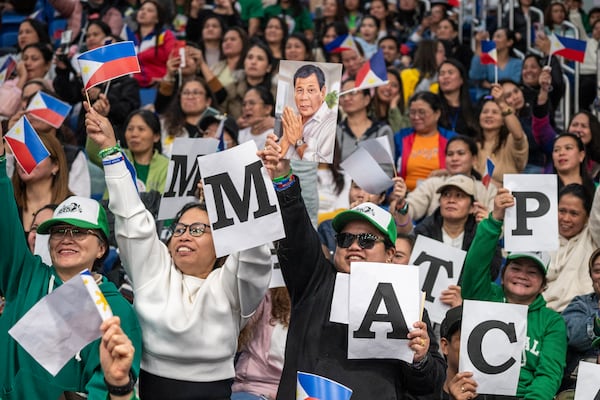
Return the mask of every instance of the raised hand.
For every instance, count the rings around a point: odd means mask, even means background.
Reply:
[[[115,146],[117,142],[116,141],[114,130],[108,118],[101,115],[95,110],[89,106],[88,102],[84,102],[83,104],[86,111],[85,121],[86,131],[89,138],[99,146],[101,150],[104,149]]]

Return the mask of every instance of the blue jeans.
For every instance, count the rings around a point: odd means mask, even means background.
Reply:
[[[245,392],[234,392],[236,393],[232,393],[231,400],[263,400],[267,398],[263,396],[259,396]]]

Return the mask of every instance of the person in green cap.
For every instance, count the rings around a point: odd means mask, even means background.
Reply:
[[[276,143],[277,137],[270,135],[264,150],[259,153],[273,180],[280,204],[286,237],[276,244],[278,258],[292,304],[283,371],[277,396],[277,400],[288,400],[296,397],[297,370],[324,376],[352,389],[352,400],[375,399],[405,399],[411,396],[432,395],[440,393],[445,374],[445,364],[438,350],[438,346],[426,313],[421,321],[407,321],[414,329],[408,333],[408,344],[415,353],[413,363],[390,359],[348,359],[348,325],[330,321],[332,301],[338,273],[349,274],[352,262],[368,262],[391,263],[395,254],[395,242],[397,235],[396,222],[390,213],[373,203],[367,202],[358,205],[337,215],[332,222],[336,235],[336,249],[332,263],[321,249],[319,236],[312,225],[301,197],[301,189],[297,178],[291,172],[288,161],[280,159],[281,146]]]
[[[141,351],[136,352],[132,360],[129,375],[116,377],[110,371],[105,379],[100,360],[100,338],[87,345],[54,376],[49,373],[7,333],[38,301],[64,283],[85,270],[93,271],[107,255],[109,230],[104,209],[94,200],[83,197],[73,196],[68,198],[55,209],[53,217],[39,226],[37,232],[41,234],[49,234],[49,247],[52,265],[45,265],[39,256],[34,256],[29,250],[23,231],[15,201],[11,182],[6,173],[6,161],[4,145],[0,139],[0,218],[3,222],[0,235],[0,291],[7,299],[0,323],[0,348],[2,352],[0,359],[0,399],[59,399],[66,392],[76,392],[86,394],[88,399],[128,399],[134,396],[132,385],[139,373]],[[141,333],[137,318],[132,307],[120,294],[115,286],[101,275],[92,273],[110,306],[114,315],[120,317],[120,326],[136,349],[141,349]]]
[[[547,268],[550,260],[549,254],[544,252],[510,252],[501,274],[503,284],[499,285],[489,280],[489,269],[495,253],[497,243],[502,233],[503,221],[506,209],[515,205],[515,199],[507,189],[500,188],[495,198],[493,210],[489,217],[480,222],[474,239],[467,253],[462,275],[462,295],[464,299],[510,303],[528,306],[526,343],[522,355],[520,374],[516,397],[520,399],[552,399],[560,386],[565,365],[567,342],[566,327],[561,315],[547,307],[541,292],[545,289]]]

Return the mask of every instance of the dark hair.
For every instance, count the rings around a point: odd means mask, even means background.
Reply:
[[[448,58],[439,65],[438,74],[443,65],[451,65],[459,71],[459,74],[463,82],[459,90],[459,113],[465,123],[467,128],[471,132],[459,132],[462,134],[475,134],[478,130],[478,124],[475,118],[476,114],[472,104],[468,83],[469,81],[468,74],[463,64],[459,61],[453,58]],[[450,121],[450,106],[442,89],[439,89],[441,104],[442,102],[442,111],[440,119],[440,125],[447,128],[452,129]]]
[[[586,115],[588,119],[589,127],[591,134],[591,141],[585,146],[587,157],[596,162],[600,162],[600,122],[590,111],[582,110],[573,115],[573,116],[569,122],[569,126],[570,126],[574,118],[581,114]]]
[[[204,28],[208,20],[216,20],[220,26],[221,32],[221,37],[219,41],[219,49],[220,51],[220,46],[227,26],[220,15],[213,13],[211,13],[205,17],[202,23],[200,30],[200,35],[199,39],[201,39],[199,42],[200,49],[204,52],[205,50],[203,34]]]
[[[258,95],[263,102],[265,106],[271,106],[271,116],[274,116],[275,100],[273,95],[270,90],[261,85],[258,85],[247,90],[246,94],[250,92],[251,91],[256,91]]]
[[[379,100],[378,92],[376,89],[375,95],[371,103],[370,103],[374,116],[383,121],[387,122],[390,105],[383,103]],[[399,71],[393,67],[389,67],[385,70],[387,70],[388,76],[394,76],[397,80],[399,84],[399,93],[398,108],[404,115],[405,109],[402,82]],[[382,108],[386,110],[384,115]]]
[[[26,18],[20,23],[19,27],[24,23],[29,23],[30,25],[37,34],[38,35],[39,43],[50,45],[51,41],[49,34],[48,26],[43,22],[33,18]],[[18,42],[17,45],[17,50],[22,51],[23,49],[18,48]]]
[[[86,34],[87,34],[87,30],[90,26],[95,25],[106,35],[104,36],[111,36],[112,34],[111,29],[108,24],[107,24],[103,21],[100,19],[93,19],[89,21],[88,26],[86,30]]]
[[[285,44],[289,33],[288,32],[288,26],[286,21],[283,17],[279,16],[272,16],[267,19],[265,26],[265,30],[268,24],[271,20],[275,20],[279,22],[280,28],[282,29],[283,33],[283,37],[280,44],[280,51],[283,56],[285,53]],[[265,41],[266,43],[266,38]]]
[[[572,183],[565,186],[560,190],[559,195],[559,201],[563,196],[567,195],[571,195],[580,199],[587,214],[589,216],[590,212],[591,212],[593,196],[591,196],[588,190],[582,185],[576,183]]]
[[[409,99],[408,103],[409,107],[414,101],[421,100],[429,104],[434,112],[441,111],[441,102],[439,96],[436,95],[428,91],[421,91],[412,95]]]
[[[48,210],[55,211],[59,204],[51,203],[43,206],[37,210],[33,213],[33,219],[35,219],[37,215],[41,212],[45,210]]]
[[[508,41],[509,40],[512,41],[512,45],[509,46],[509,55],[513,57],[515,57],[514,51],[514,47],[517,41],[516,38],[515,31],[512,30],[506,27],[500,27],[495,30],[497,31],[504,31]]]
[[[181,106],[181,96],[185,86],[190,82],[200,82],[206,93],[206,98],[211,100],[211,105],[217,104],[214,98],[214,95],[206,81],[202,78],[197,76],[192,76],[182,83],[176,96],[174,96],[170,103],[168,111],[164,118],[164,126],[168,135],[174,136],[178,136],[185,125],[185,115]]]
[[[36,42],[38,43],[32,43],[28,45],[27,45],[22,49],[22,53],[23,53],[30,48],[34,48],[39,50],[43,57],[45,62],[48,63],[52,62],[53,57],[53,53],[51,49],[49,44],[47,44],[40,42]]]
[[[600,248],[597,248],[592,254],[589,259],[588,266],[588,271],[591,277],[591,273],[593,266],[594,262],[600,255]],[[600,12],[600,8],[598,11]]]
[[[363,16],[357,29],[357,31],[359,31],[362,24],[366,19],[372,19],[375,23],[376,27],[379,31],[381,24],[381,23],[377,18],[370,14],[367,14]]]
[[[295,32],[285,38],[284,43],[284,51],[283,55],[285,60],[285,47],[290,39],[296,39],[300,41],[305,49],[305,54],[304,61],[313,61],[312,56],[311,45],[309,41],[303,33]]]
[[[384,40],[393,40],[398,51],[399,53],[399,49],[401,44],[399,40],[396,36],[387,34],[389,35],[387,35],[378,40],[378,48]]]
[[[424,39],[419,42],[416,49],[413,63],[413,67],[420,71],[420,79],[434,77],[438,70],[435,54],[436,54],[439,41],[435,39],[430,40],[428,39]]]
[[[588,193],[588,196],[593,197],[595,190],[595,186],[593,181],[588,172],[586,165],[587,154],[583,161],[579,163],[579,174],[582,180],[582,184],[585,189]],[[560,134],[554,138],[553,147],[557,140],[567,137],[573,139],[576,143],[579,151],[582,151],[586,152],[585,146],[581,139],[578,135],[571,133],[566,132]],[[565,186],[561,177],[557,172],[555,167],[553,163],[553,172],[557,173],[558,185],[559,193]]]
[[[160,121],[156,114],[149,110],[145,109],[138,109],[131,112],[128,116],[124,124],[126,130],[131,120],[135,116],[139,116],[150,129],[154,135],[161,136],[161,126]],[[162,151],[162,146],[160,140],[154,143],[154,147],[160,154]]]
[[[413,250],[416,239],[414,235],[400,232],[398,232],[397,235],[397,240],[399,239],[404,240],[408,243],[411,249],[411,251]]]
[[[552,1],[546,8],[544,11],[544,22],[547,27],[551,30],[555,28],[554,23],[552,20],[552,8],[557,5],[561,7],[563,9],[565,17],[565,20],[568,20],[568,16],[569,12],[564,4],[560,2],[554,1]]]
[[[498,141],[491,153],[494,154],[502,149],[506,142],[510,133],[503,120],[498,137]],[[478,115],[480,115],[486,103],[490,102],[494,104],[498,107],[498,105],[491,96],[484,96],[480,101],[480,105]],[[483,131],[482,131],[481,127],[478,128],[476,141],[483,145],[484,141]]]
[[[354,76],[350,76],[345,79],[342,82],[340,87],[343,87],[346,83],[351,81],[355,82],[356,81],[356,77]],[[356,92],[362,92],[363,95],[372,97],[371,96],[371,92],[370,89],[359,89],[361,90],[356,90]]]
[[[167,13],[161,3],[157,0],[143,0],[140,5],[144,5],[145,3],[149,3],[153,4],[156,8],[158,21],[154,26],[153,31],[155,35],[154,42],[155,40],[154,50],[155,48],[155,56],[159,55],[158,54],[159,40],[159,34],[165,24],[168,17]],[[141,33],[139,25],[136,32],[138,37],[142,40]]]
[[[246,54],[253,48],[256,47],[264,51],[267,57],[268,65],[272,66],[275,60],[272,52],[266,43],[259,39],[253,39],[250,45]],[[270,79],[273,70],[267,72],[263,80],[263,84],[267,85],[270,91],[271,84]]]
[[[459,134],[451,138],[447,141],[445,151],[445,155],[447,156],[448,149],[450,145],[454,142],[458,141],[462,142],[466,144],[470,153],[474,157],[478,156],[479,150],[476,141],[472,138],[468,136]],[[473,167],[470,172],[471,176],[480,181],[482,178],[481,174]]]
[[[324,85],[325,85],[326,81],[325,75],[321,68],[313,64],[306,64],[298,68],[293,77],[293,81],[294,87],[298,78],[307,78],[314,74],[316,77],[319,85],[319,89],[323,89]]]
[[[238,26],[234,26],[227,28],[223,35],[223,39],[228,32],[233,31],[237,32],[242,42],[242,50],[237,64],[235,67],[236,70],[243,69],[244,65],[244,60],[249,48],[250,44],[247,32],[242,28]]]
[[[446,16],[440,20],[440,22],[444,21],[449,22],[455,32],[457,32],[459,31],[459,27],[456,21]]]

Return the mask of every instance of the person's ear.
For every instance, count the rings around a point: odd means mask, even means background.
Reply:
[[[449,344],[448,340],[446,338],[442,337],[440,339],[440,348],[442,352],[445,356],[448,356],[449,350],[448,351]]]

